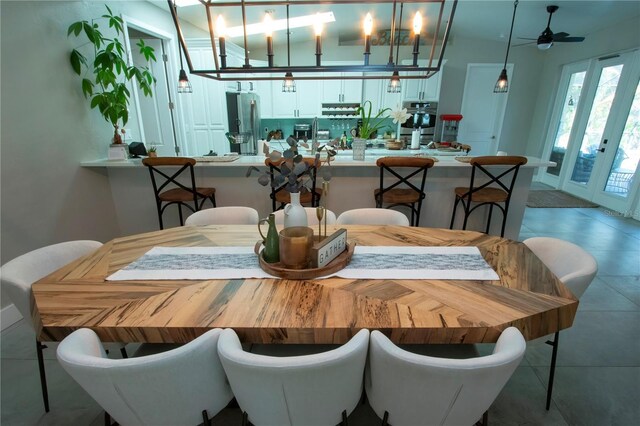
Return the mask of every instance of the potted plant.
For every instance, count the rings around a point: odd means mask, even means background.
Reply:
[[[153,158],[157,157],[157,149],[155,145],[151,145],[147,151],[148,155],[148,157]]]
[[[98,109],[106,121],[114,127],[113,143],[122,144],[122,138],[118,131],[119,127],[124,127],[128,121],[128,108],[130,100],[130,92],[127,86],[128,82],[135,80],[145,96],[152,96],[152,89],[155,79],[148,67],[138,67],[134,65],[128,65],[126,51],[120,38],[124,35],[122,18],[114,15],[109,7],[105,5],[108,12],[100,17],[108,22],[108,27],[115,32],[115,36],[111,38],[105,36],[99,23],[94,20],[73,22],[68,29],[68,36],[81,37],[88,39],[86,44],[91,45],[93,51],[90,59],[77,49],[72,50],[70,56],[70,63],[75,73],[82,77],[81,87],[85,98],[90,99],[90,107]],[[139,40],[137,44],[140,52],[147,61],[156,61],[153,48],[145,44],[143,40]]]
[[[391,108],[385,108],[381,110],[372,118],[372,102],[367,100],[355,111],[360,117],[360,123],[357,129],[357,137],[363,139],[369,139],[375,136],[378,130],[384,126],[384,122],[387,117],[385,114]]]

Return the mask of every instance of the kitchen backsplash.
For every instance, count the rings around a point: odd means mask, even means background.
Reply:
[[[290,119],[262,119],[261,122],[260,136],[265,139],[268,133],[273,130],[282,130],[284,138],[293,135],[293,129],[295,124],[312,124],[313,119],[294,118]],[[356,126],[357,118],[318,118],[318,130],[329,130],[331,139],[341,136],[345,132],[349,136],[350,130]],[[384,126],[380,130],[380,134],[386,131],[396,132],[396,125],[394,125],[391,118],[388,118],[383,121]]]

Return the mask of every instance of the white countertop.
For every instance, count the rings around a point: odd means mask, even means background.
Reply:
[[[386,156],[432,156],[438,160],[433,167],[470,167],[468,163],[460,162],[454,159],[457,156],[464,156],[463,153],[444,152],[431,149],[409,150],[393,150],[373,148],[369,148],[366,151],[365,161],[353,160],[351,150],[339,151],[338,154],[331,163],[332,167],[368,167],[375,166],[378,158]],[[233,167],[264,166],[264,155],[257,156],[241,156],[236,160],[229,162],[208,162],[204,161],[196,163],[196,167]],[[93,161],[85,161],[80,164],[84,167],[100,167],[115,168],[140,167],[142,159],[119,160],[108,160],[104,159]],[[544,161],[535,157],[528,157],[528,163],[522,167],[528,168],[543,167],[554,167],[556,163],[548,161]],[[191,157],[197,160],[199,157]]]

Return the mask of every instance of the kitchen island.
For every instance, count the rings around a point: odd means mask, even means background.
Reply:
[[[438,160],[428,173],[425,190],[428,195],[423,203],[420,221],[421,227],[448,228],[454,203],[454,187],[469,185],[471,166],[454,158],[464,154],[423,149],[419,151],[403,150],[367,149],[364,161],[353,160],[351,151],[340,151],[330,165],[332,177],[329,193],[326,200],[327,207],[338,215],[344,211],[357,208],[375,207],[373,192],[379,185],[379,170],[375,163],[377,159],[384,156],[432,156]],[[81,165],[107,175],[122,235],[128,235],[158,229],[156,208],[148,170],[141,163],[141,159],[131,159],[124,161],[114,161],[102,160],[82,163]],[[199,186],[216,187],[217,206],[249,206],[255,208],[263,218],[271,211],[271,201],[269,197],[269,188],[258,184],[257,173],[247,178],[246,173],[249,166],[265,169],[264,156],[242,156],[232,161],[208,161],[203,157],[196,165],[196,181]],[[530,185],[537,168],[551,166],[556,164],[528,156],[528,163],[520,169],[513,193],[504,237],[514,239],[518,238]],[[471,216],[467,229],[483,231],[487,212],[478,211]],[[164,216],[165,227],[179,226],[177,210],[168,208]],[[501,221],[500,212],[494,212],[491,233],[499,236]],[[460,208],[455,227],[462,225]],[[398,210],[409,213],[409,209],[400,206]]]

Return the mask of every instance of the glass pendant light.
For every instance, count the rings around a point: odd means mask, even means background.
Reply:
[[[293,78],[292,73],[288,72],[285,75],[282,86],[282,92],[289,93],[297,92],[296,91],[296,84],[294,79]]]
[[[193,91],[191,84],[188,78],[183,66],[182,53],[182,46],[181,42],[182,40],[180,33],[178,33],[178,44],[180,63],[180,69],[179,74],[178,85],[177,89],[178,93],[192,93]],[[176,15],[177,19],[177,9],[175,3],[173,5]]]
[[[512,20],[508,42],[504,65],[494,88],[494,93],[504,93],[508,92],[508,80],[506,68],[512,35],[514,25],[517,6],[520,1],[516,0],[514,3],[514,9],[513,13]]]
[[[390,93],[400,93],[401,91],[401,82],[400,80],[398,71],[394,71],[392,76],[388,83],[387,92]]]

